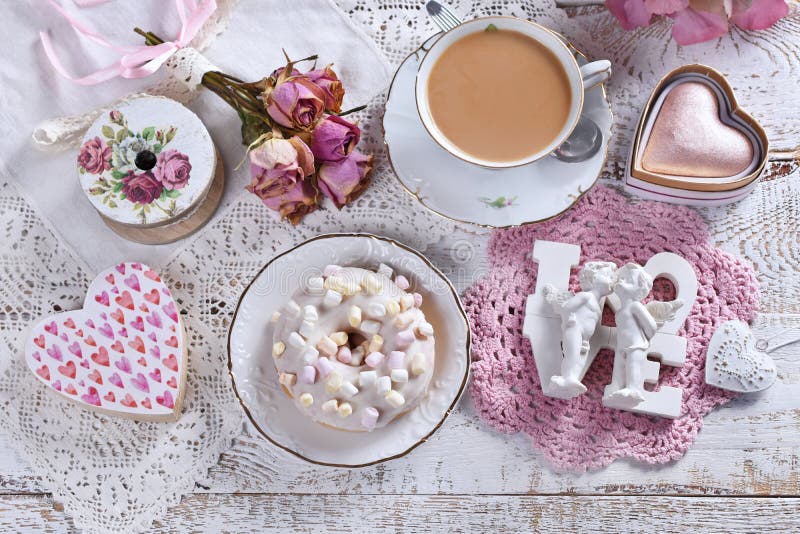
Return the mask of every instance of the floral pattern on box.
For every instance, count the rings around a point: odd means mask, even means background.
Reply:
[[[204,195],[213,177],[215,162],[214,149],[207,132],[197,117],[178,103],[158,98],[146,97],[121,106],[100,117],[88,131],[77,157],[77,168],[84,191],[101,214],[115,221],[130,224],[149,225],[178,217],[193,206],[199,195]]]

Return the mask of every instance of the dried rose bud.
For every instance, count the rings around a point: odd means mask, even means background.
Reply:
[[[323,90],[325,97],[325,108],[330,111],[336,113],[340,112],[343,99],[345,92],[342,84],[338,77],[331,67],[331,65],[328,65],[322,69],[317,69],[306,73],[306,76]]]
[[[325,96],[322,89],[305,76],[292,76],[284,78],[282,73],[277,78],[275,86],[268,90],[265,103],[267,112],[274,121],[287,128],[291,128],[303,131],[311,131],[316,125],[323,115],[325,107]]]
[[[351,153],[359,141],[360,137],[360,130],[357,125],[335,115],[328,115],[317,125],[312,134],[311,149],[317,161],[340,161]]]
[[[250,152],[252,181],[245,188],[259,197],[266,206],[279,212],[282,218],[288,218],[293,224],[297,224],[304,215],[316,209],[316,192],[308,177],[314,173],[314,157],[307,145],[297,136],[287,139],[274,138],[266,141]]]
[[[336,204],[339,209],[359,196],[369,184],[369,175],[372,169],[373,155],[365,155],[356,150],[347,157],[337,162],[326,162],[321,165],[317,175],[317,182],[321,191]]]

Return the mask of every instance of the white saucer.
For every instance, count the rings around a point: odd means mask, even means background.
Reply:
[[[491,227],[514,226],[546,220],[565,211],[593,186],[604,167],[612,122],[610,106],[602,86],[595,87],[586,93],[583,113],[597,123],[603,135],[603,148],[591,159],[578,163],[565,163],[550,156],[525,166],[499,170],[486,169],[463,161],[445,151],[427,133],[418,114],[415,99],[415,82],[418,66],[427,49],[441,34],[437,34],[428,39],[420,48],[405,59],[395,74],[387,99],[383,124],[389,160],[400,183],[426,207],[449,219]],[[577,59],[581,65],[588,61],[580,54]]]
[[[405,455],[426,440],[439,428],[458,401],[466,386],[469,370],[470,333],[466,316],[456,291],[443,274],[418,252],[391,239],[365,234],[330,234],[316,237],[272,259],[246,288],[238,304],[229,333],[228,345],[229,367],[236,393],[249,418],[262,435],[277,446],[311,463],[341,467],[362,467]],[[383,427],[370,432],[348,432],[321,425],[302,415],[280,387],[271,354],[272,331],[269,319],[273,311],[283,306],[293,293],[311,276],[318,276],[328,264],[376,269],[381,262],[410,279],[413,289],[424,295],[422,309],[437,332],[435,346],[435,372],[426,398],[414,409]]]

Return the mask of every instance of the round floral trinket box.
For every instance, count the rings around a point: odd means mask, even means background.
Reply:
[[[82,189],[108,226],[125,238],[146,243],[165,243],[184,237],[196,230],[208,220],[219,202],[224,182],[222,168],[213,142],[206,128],[196,115],[178,102],[166,98],[146,96],[124,103],[99,117],[87,131],[77,157],[77,168]]]

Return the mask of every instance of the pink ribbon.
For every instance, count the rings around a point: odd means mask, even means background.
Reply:
[[[185,47],[192,40],[208,18],[216,9],[216,0],[175,0],[181,23],[181,28],[177,39],[153,46],[144,45],[132,46],[117,46],[72,16],[53,0],[48,0],[51,7],[63,16],[78,33],[99,45],[116,51],[123,55],[116,61],[108,66],[82,77],[75,77],[68,73],[56,54],[52,41],[46,33],[40,32],[40,38],[46,55],[54,69],[64,77],[82,85],[94,85],[118,76],[129,79],[146,77],[154,72],[179,49]],[[103,2],[95,0],[83,0],[79,5],[96,5]]]

